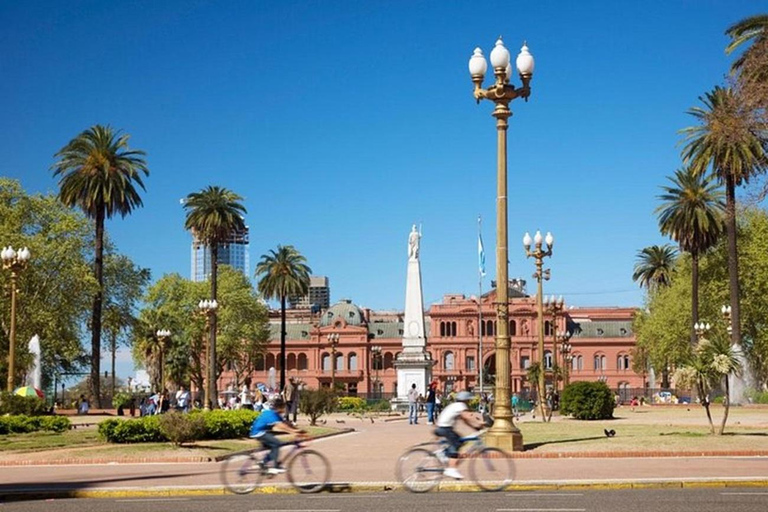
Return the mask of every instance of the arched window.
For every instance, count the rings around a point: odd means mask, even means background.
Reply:
[[[602,355],[601,358],[601,368],[604,370],[608,369],[607,364],[607,359],[605,355]]]
[[[581,371],[583,368],[583,359],[582,355],[574,355],[572,361],[572,370],[575,371]]]
[[[443,365],[445,370],[454,370],[455,366],[455,362],[454,355],[452,352],[448,351],[444,353],[443,361]]]
[[[494,323],[492,320],[488,320],[487,322],[486,320],[486,332],[488,336],[493,336],[495,331],[494,328]]]
[[[384,354],[383,361],[383,369],[389,369],[393,368],[393,355],[391,352],[387,352]]]
[[[331,370],[331,362],[330,355],[327,353],[323,353],[321,357],[322,365],[322,371],[325,372],[330,372]]]
[[[509,332],[510,336],[516,336],[517,332],[517,325],[515,321],[513,320],[511,320],[509,326]]]
[[[440,335],[441,337],[445,337],[446,335],[446,323],[444,322],[440,322]]]
[[[480,322],[481,331],[481,335],[484,336],[486,336],[486,323],[484,322]]]
[[[552,353],[551,351],[547,350],[545,350],[544,355],[544,365],[545,369],[552,369],[553,362]]]
[[[454,320],[454,322],[451,322],[451,336],[455,337],[456,335],[457,337],[457,324]]]
[[[255,371],[265,371],[265,361],[264,354],[257,354],[255,360]]]
[[[551,324],[548,320],[544,322],[544,335],[546,336],[550,336],[551,334]]]
[[[266,357],[266,366],[267,370],[268,370],[275,367],[275,358],[274,354],[268,353]]]
[[[630,368],[630,356],[628,355],[624,355],[624,370],[629,370]]]
[[[357,357],[356,353],[350,353],[348,356],[348,370],[353,371],[357,370]]]
[[[294,354],[288,354],[286,357],[286,369],[289,370],[295,370],[296,368],[296,355]]]
[[[306,354],[302,353],[301,352],[298,356],[297,361],[298,370],[308,370],[308,359]]]
[[[340,371],[344,369],[344,358],[343,354],[339,353],[335,353],[335,369],[336,371]]]

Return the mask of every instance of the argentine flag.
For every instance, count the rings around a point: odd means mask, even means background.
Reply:
[[[482,237],[480,233],[478,233],[478,259],[479,271],[482,278],[486,275],[485,264],[485,256],[483,244]]]

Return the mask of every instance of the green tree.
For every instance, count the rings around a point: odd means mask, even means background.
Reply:
[[[96,283],[91,319],[91,393],[100,408],[100,374],[104,252],[105,231],[104,226],[105,220],[119,213],[123,218],[142,205],[138,188],[144,189],[142,177],[149,174],[143,151],[128,149],[129,135],[114,131],[110,126],[96,125],[81,133],[55,154],[57,161],[52,167],[54,176],[59,176],[59,198],[67,207],[78,207],[90,218],[95,221],[95,240],[94,275]]]
[[[136,326],[137,320],[135,313],[138,304],[150,280],[150,269],[141,268],[136,265],[127,257],[123,255],[108,254],[105,260],[104,279],[104,313],[103,326],[109,346],[111,357],[111,393],[114,397],[116,385],[115,365],[116,359],[116,352],[119,346],[129,344],[131,337],[131,332]]]
[[[677,252],[672,246],[668,245],[659,246],[655,245],[644,248],[637,253],[637,261],[634,268],[633,281],[639,281],[640,286],[650,290],[669,285],[671,281],[674,268],[677,258]]]
[[[736,77],[736,81],[740,95],[751,108],[758,109],[764,117],[766,113],[765,110],[768,106],[768,15],[760,14],[743,19],[728,28],[725,34],[731,38],[725,53],[730,54],[738,50],[744,50],[735,60],[732,65],[731,70]]]
[[[736,188],[758,174],[764,173],[768,164],[768,156],[754,112],[744,106],[731,89],[716,87],[713,91],[706,93],[704,97],[700,97],[703,107],[692,107],[688,112],[699,124],[680,130],[685,144],[682,153],[685,162],[689,164],[695,173],[704,174],[710,169],[725,186],[726,205],[725,220],[728,248],[729,289],[733,323],[732,340],[736,343],[741,343],[741,325],[736,216]]]
[[[269,254],[262,255],[255,271],[256,276],[259,280],[258,289],[261,294],[268,299],[279,299],[281,307],[280,362],[280,389],[284,389],[285,383],[286,318],[285,314],[287,297],[302,296],[308,293],[311,269],[306,263],[306,258],[297,251],[292,245],[284,246],[278,245],[277,250],[270,250]]]
[[[691,344],[696,344],[696,334],[693,326],[698,321],[699,255],[715,245],[723,230],[724,205],[722,201],[723,194],[709,178],[693,172],[690,167],[676,171],[674,177],[668,178],[672,185],[662,187],[664,193],[658,197],[662,202],[656,210],[658,215],[661,233],[677,241],[681,250],[690,254],[692,265],[691,285],[692,289],[692,313],[690,327]]]
[[[40,337],[42,366],[43,386],[51,385],[56,374],[79,371],[86,361],[81,344],[82,330],[87,321],[95,284],[89,262],[93,234],[89,222],[81,213],[64,207],[54,195],[28,195],[16,180],[0,178],[0,239],[16,247],[27,246],[33,255],[27,268],[20,276],[17,283],[19,289],[17,314],[16,355],[17,380],[21,380],[31,362],[27,349],[27,342],[35,333]],[[6,295],[0,294],[0,381],[5,382],[7,371],[10,313]],[[0,290],[7,290],[9,282],[8,272],[0,272]]]
[[[193,236],[210,250],[211,258],[210,299],[217,300],[218,249],[220,244],[224,244],[235,233],[244,231],[245,227],[243,216],[247,211],[241,203],[242,197],[225,188],[214,186],[209,186],[198,192],[189,193],[184,203],[186,213],[185,228],[192,232]],[[217,316],[215,312],[211,317],[209,378],[206,401],[214,408],[216,404],[216,384],[215,379],[217,355],[216,344]]]

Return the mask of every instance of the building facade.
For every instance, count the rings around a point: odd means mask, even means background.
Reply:
[[[313,309],[318,311],[330,308],[330,294],[329,279],[324,276],[311,276],[308,293],[304,297],[289,298],[289,304],[292,309]]]
[[[228,265],[241,271],[247,276],[249,275],[249,230],[246,225],[245,230],[234,233],[225,243],[219,244],[218,251],[218,261],[220,265]],[[211,255],[209,247],[204,244],[193,236],[191,251],[191,280],[195,282],[200,282],[205,281],[209,278],[211,271]]]
[[[391,397],[397,395],[397,372],[394,364],[402,348],[403,320],[401,312],[386,311],[378,312],[358,307],[349,300],[342,300],[319,314],[294,310],[287,315],[286,374],[297,376],[312,388],[335,385],[352,395]],[[544,317],[545,346],[544,353],[545,369],[560,368],[563,381],[604,381],[610,388],[626,392],[645,387],[645,375],[632,371],[632,350],[636,342],[632,330],[633,308],[575,308],[566,306],[555,315],[549,314]],[[432,305],[426,315],[427,351],[435,363],[431,372],[444,392],[459,389],[475,390],[479,388],[479,364],[483,365],[484,389],[492,389],[495,377],[496,292],[492,290],[479,299],[458,294],[445,295],[441,303]],[[538,360],[538,318],[535,298],[527,296],[519,289],[510,288],[511,392],[527,393],[533,388],[526,376],[529,365]],[[279,373],[280,335],[279,314],[271,319],[272,337],[251,378],[255,382],[268,382],[269,368],[275,368]],[[242,384],[234,381],[234,373],[225,371],[219,380],[219,389]],[[571,332],[567,342],[555,335]],[[550,371],[549,384],[554,384]]]

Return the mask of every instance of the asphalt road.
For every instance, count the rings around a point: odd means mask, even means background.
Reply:
[[[575,492],[454,493],[438,492],[416,495],[403,492],[358,494],[278,495],[236,496],[193,498],[109,499],[94,499],[29,501],[1,504],[0,509],[4,512],[82,512],[103,511],[126,512],[268,512],[348,512],[355,511],[400,512],[406,511],[439,512],[458,510],[472,512],[719,512],[765,512],[768,508],[768,488],[729,487],[725,488],[695,489],[598,490]]]

